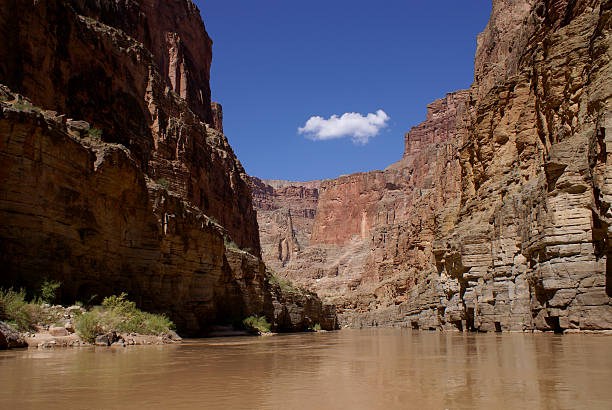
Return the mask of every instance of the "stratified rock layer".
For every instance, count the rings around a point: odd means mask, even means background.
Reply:
[[[168,2],[148,0],[142,2],[126,1],[15,1],[9,0],[0,4],[0,81],[12,90],[28,97],[34,105],[57,111],[75,119],[84,120],[100,131],[103,141],[122,144],[128,148],[143,170],[153,179],[166,181],[171,189],[221,223],[239,246],[259,254],[259,240],[255,213],[252,207],[248,178],[225,137],[211,128],[210,97],[205,98],[208,112],[198,115],[200,104],[190,99],[184,100],[173,82],[174,77],[163,69],[175,63],[187,67],[182,87],[192,84],[184,96],[208,85],[211,45],[195,6],[186,0]],[[181,60],[173,60],[173,33],[180,37]],[[83,4],[96,7],[83,7],[95,17],[79,15],[73,10]],[[106,25],[103,21],[115,24],[121,29]],[[143,38],[144,44],[134,39]]]
[[[610,183],[610,100],[612,93],[611,37],[612,1],[574,0],[494,1],[490,23],[478,39],[474,83],[470,90],[452,93],[428,106],[428,120],[407,133],[405,157],[385,170],[356,174],[322,182],[310,246],[282,268],[282,273],[300,283],[310,285],[339,308],[342,322],[353,326],[400,325],[426,329],[500,331],[582,331],[612,329],[612,270],[609,263],[612,190]]]
[[[260,228],[260,239],[262,246],[262,257],[268,266],[276,271],[281,270],[302,249],[308,247],[318,201],[318,195],[319,181],[300,182],[269,180],[261,180],[251,176],[251,186],[253,194],[253,203],[257,211],[258,224]]]
[[[47,277],[62,281],[61,299],[70,302],[125,292],[146,311],[167,313],[185,335],[203,334],[212,324],[233,323],[247,316],[266,314],[275,330],[301,330],[316,323],[327,329],[335,328],[334,312],[313,295],[281,293],[269,280],[259,254],[259,237],[246,174],[223,134],[204,121],[208,115],[199,111],[189,85],[208,81],[210,43],[194,5],[184,0],[168,2],[27,0],[0,2],[0,82],[15,88],[0,87],[0,286],[35,288]],[[170,68],[174,62],[187,70],[179,78],[163,68],[166,61]],[[178,36],[183,59],[173,60],[174,34]],[[164,38],[151,33],[158,19]],[[122,16],[105,13],[118,7]],[[184,94],[174,82],[188,85]],[[117,24],[120,30],[100,21]],[[91,13],[85,17],[76,11]]]

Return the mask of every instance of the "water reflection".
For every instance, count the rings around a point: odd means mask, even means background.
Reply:
[[[376,329],[372,330],[347,330],[329,333],[288,335],[260,338],[251,337],[189,341],[181,346],[135,347],[124,349],[70,349],[50,351],[29,350],[0,352],[0,408],[126,408],[197,408],[276,409],[347,408],[359,409],[422,408],[609,408],[612,403],[610,337],[589,335],[507,334],[453,334],[430,332],[416,332],[406,329]]]

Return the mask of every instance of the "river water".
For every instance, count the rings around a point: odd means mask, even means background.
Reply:
[[[257,337],[241,337],[189,340],[180,345],[138,346],[123,348],[72,348],[49,350],[16,350],[0,352],[0,409],[109,409],[122,408],[145,409],[161,408],[232,409],[400,409],[408,408],[455,409],[469,408],[512,409],[612,408],[612,336],[532,334],[459,334],[415,331],[407,329],[373,329]]]

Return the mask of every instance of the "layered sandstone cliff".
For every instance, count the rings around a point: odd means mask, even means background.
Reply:
[[[171,189],[220,222],[240,247],[250,248],[256,255],[259,251],[256,217],[252,207],[247,177],[224,136],[204,127],[204,122],[211,124],[210,97],[203,89],[208,89],[211,44],[195,6],[189,1],[68,1],[5,1],[0,6],[0,80],[12,90],[28,97],[34,105],[57,111],[73,118],[85,120],[101,131],[101,140],[125,145],[151,178],[168,182]],[[100,22],[97,14],[83,16],[74,11],[83,5],[96,5],[102,17]],[[185,67],[184,77],[177,77],[166,70],[174,65]],[[174,57],[174,38],[179,39],[180,59]],[[197,92],[203,99],[188,99],[190,92]],[[177,78],[181,78],[182,88],[177,88]],[[106,25],[104,20],[118,26]],[[159,15],[158,6],[165,13]],[[208,107],[204,113],[202,103]]]
[[[346,176],[322,182],[310,246],[284,268],[283,273],[301,283],[309,284],[340,308],[342,322],[356,326],[399,325],[430,329],[498,331],[552,330],[559,331],[612,329],[612,275],[609,266],[610,202],[608,142],[612,85],[611,45],[612,1],[535,0],[517,1],[494,0],[490,23],[478,39],[474,83],[470,90],[454,93],[428,107],[428,120],[407,133],[405,158],[385,170]]]
[[[233,322],[252,314],[266,314],[277,330],[302,330],[318,322],[325,328],[334,328],[334,314],[312,295],[287,293],[268,281],[265,266],[259,258],[259,235],[247,176],[222,132],[220,105],[211,110],[208,82],[211,45],[196,7],[189,1],[95,1],[11,0],[0,3],[0,83],[5,84],[0,91],[0,253],[2,270],[0,286],[35,286],[46,277],[62,281],[62,298],[68,302],[126,292],[145,310],[168,313],[182,332],[200,335],[213,324]]]
[[[450,203],[457,207],[460,178],[457,142],[454,133],[456,114],[464,105],[460,97],[467,94],[461,90],[429,105],[428,121],[413,129],[406,137],[408,149],[402,159],[385,170],[350,175],[320,182],[318,202],[308,246],[299,250],[281,266],[277,266],[278,272],[302,285],[313,289],[321,296],[338,307],[341,321],[346,324],[357,323],[361,315],[381,307],[395,306],[405,300],[407,291],[423,276],[422,272],[430,266],[435,235],[441,230],[450,227],[447,213]],[[261,239],[283,231],[259,216]],[[301,200],[294,197],[290,206],[285,202],[281,210],[300,206]],[[261,215],[263,201],[258,201],[256,196],[254,203]],[[269,255],[264,250],[264,260],[271,265]]]
[[[251,176],[251,186],[253,194],[253,203],[257,211],[258,224],[260,228],[260,238],[262,249],[262,257],[270,268],[276,271],[280,270],[303,249],[309,245],[311,233],[318,202],[320,181],[299,182],[272,180],[262,180]]]

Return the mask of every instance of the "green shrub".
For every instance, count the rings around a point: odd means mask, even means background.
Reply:
[[[0,290],[0,320],[6,321],[10,325],[21,331],[25,331],[30,329],[34,326],[32,314],[29,304],[25,300],[25,291],[23,288],[18,292],[11,289],[7,291]]]
[[[61,285],[61,282],[57,281],[52,281],[45,279],[40,288],[39,295],[36,302],[45,303],[51,303],[55,301],[57,293],[57,291]]]
[[[28,303],[25,298],[26,294],[25,290],[15,291],[11,289],[7,291],[0,290],[0,320],[5,321],[10,325],[18,330],[23,332],[28,331],[32,331],[36,329],[36,325],[53,323],[61,318],[57,315],[42,308],[39,304],[33,303]]]
[[[88,131],[89,138],[90,137],[96,139],[101,139],[103,135],[103,131],[97,128],[90,128]]]
[[[317,331],[321,331],[321,325],[318,323],[316,323],[312,328],[313,330],[319,332]]]
[[[80,337],[84,340],[91,342],[99,335],[112,331],[129,333],[152,334],[158,335],[169,331],[174,328],[174,324],[165,315],[153,314],[139,310],[134,303],[126,299],[127,294],[123,293],[121,295],[108,297],[104,299],[101,307],[95,307],[89,312],[84,313],[75,318],[75,328]]]
[[[160,185],[165,189],[168,190],[170,187],[170,182],[164,178],[159,178],[156,182]]]
[[[101,317],[103,313],[98,310],[92,310],[92,311],[84,313],[75,318],[75,330],[82,340],[89,342],[93,342],[96,336],[104,333]]]
[[[275,272],[271,271],[268,277],[269,282],[273,284],[277,284],[283,292],[300,293],[304,293],[303,290],[295,286],[291,280],[284,278],[278,277]]]
[[[258,331],[260,333],[270,333],[271,324],[267,320],[265,316],[257,316],[253,315],[248,317],[243,320],[243,324],[247,329],[252,330]]]
[[[37,113],[41,112],[42,108],[35,106],[28,101],[21,101],[23,102],[18,102],[14,104],[14,108],[21,111],[27,111],[25,110],[32,111],[37,112]]]
[[[226,247],[232,249],[236,250],[240,250],[240,247],[232,240],[227,236],[225,236],[224,239],[224,243]]]
[[[109,297],[105,297],[102,302],[102,306],[109,309],[125,315],[130,314],[138,310],[135,303],[131,301],[127,300],[127,293],[123,292],[118,296],[114,295]]]

